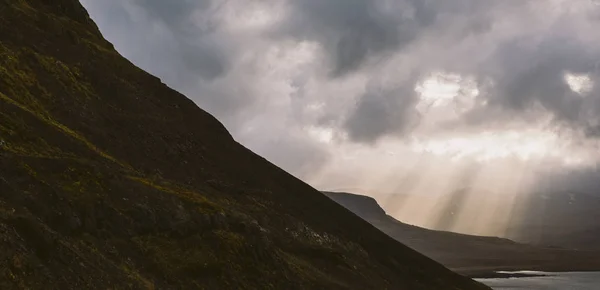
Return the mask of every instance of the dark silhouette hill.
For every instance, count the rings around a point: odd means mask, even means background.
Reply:
[[[501,228],[505,229],[501,236],[521,243],[537,245],[544,247],[557,247],[588,251],[600,251],[600,200],[600,196],[588,187],[587,191],[565,190],[550,189],[546,190],[520,194],[514,197],[512,213],[507,219],[499,219],[497,224],[489,224],[490,228]],[[465,188],[438,197],[432,211],[439,216],[438,220],[429,222],[428,228],[443,231],[451,231],[454,220],[453,213],[462,211],[469,212],[477,211],[478,202],[464,203],[460,198],[464,191],[477,192],[478,196],[492,195],[496,193],[479,189]],[[416,203],[431,204],[431,200],[416,195],[402,194],[394,194],[393,199],[385,202],[396,207],[401,207],[405,200],[409,199]]]
[[[548,190],[520,194],[515,197],[513,213],[508,220],[498,220],[499,224],[489,224],[491,228],[506,228],[501,236],[521,243],[532,244],[547,247],[558,247],[589,251],[600,251],[600,197],[591,189],[587,192],[568,190]],[[475,192],[471,187],[453,192],[438,199],[437,203],[433,210],[440,218],[427,226],[436,230],[447,231],[452,229],[453,219],[453,213],[462,211],[471,212],[476,211],[477,202],[466,203],[462,202],[460,197],[465,190]],[[393,204],[399,206],[409,198],[419,203],[419,196],[395,194]],[[477,190],[479,196],[496,193]],[[432,202],[423,199],[423,203]]]
[[[403,223],[386,214],[374,198],[349,193],[333,192],[324,192],[327,196],[352,211],[390,236],[452,269],[459,272],[470,275],[479,275],[487,272],[499,270],[525,270],[562,271],[595,270],[600,269],[600,252],[594,251],[578,251],[561,248],[536,246],[518,243],[504,238],[475,236],[442,231],[438,231],[421,228]]]
[[[312,188],[238,144],[218,121],[189,100],[121,57],[103,37],[82,6],[75,0],[0,0],[0,289],[407,289],[489,289],[450,270],[392,239]]]

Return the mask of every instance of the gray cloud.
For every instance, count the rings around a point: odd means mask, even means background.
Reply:
[[[184,29],[183,25],[188,22],[190,16],[195,9],[200,9],[208,7],[209,1],[204,0],[194,1],[181,0],[179,1],[170,1],[172,2],[157,0],[135,0],[134,3],[140,7],[142,7],[151,14],[151,16],[155,19],[163,21],[171,27],[179,29]]]
[[[414,108],[417,98],[414,91],[410,86],[397,88],[390,90],[373,85],[371,85],[359,100],[356,107],[350,114],[344,124],[344,128],[352,141],[369,143],[376,141],[380,138],[387,135],[401,135],[412,128],[409,127],[417,121],[417,114]]]
[[[425,36],[434,37],[437,33],[449,31],[456,43],[470,36],[485,33],[491,29],[492,24],[488,17],[492,8],[500,5],[493,1],[480,1],[464,0],[442,1],[396,0],[397,1],[369,0],[294,1],[290,0],[293,11],[277,30],[278,34],[301,40],[316,41],[323,47],[330,62],[330,76],[335,78],[345,76],[350,72],[373,73],[394,55],[405,53],[409,55],[421,47]],[[359,99],[356,106],[348,112],[327,113],[325,121],[331,123],[331,115],[338,116],[337,129],[346,132],[352,141],[364,143],[372,143],[387,135],[394,136],[407,135],[418,120],[418,114],[415,110],[416,98],[413,88],[419,79],[411,78],[412,83],[407,81],[402,89],[394,87],[380,87],[376,89],[371,86]],[[443,64],[434,62],[426,56],[417,54],[413,57],[419,57],[419,65],[399,68],[409,75],[425,75],[433,68],[443,70]],[[445,56],[444,47],[440,46],[436,48],[435,53]]]
[[[600,78],[597,73],[600,45],[595,34],[599,12],[597,7],[584,0],[575,0],[568,5],[559,1],[485,0],[300,0],[222,1],[200,0],[163,1],[156,0],[104,1],[82,0],[103,32],[119,51],[138,65],[162,78],[166,83],[183,92],[205,109],[217,116],[241,142],[293,173],[303,176],[341,158],[338,148],[363,144],[375,151],[381,143],[409,138],[426,117],[417,108],[421,96],[413,89],[426,77],[436,72],[451,73],[472,78],[478,83],[479,95],[472,109],[458,114],[457,119],[441,124],[435,131],[449,135],[467,131],[492,131],[513,120],[521,120],[523,124],[536,124],[540,110],[552,117],[556,126],[564,126],[587,133],[572,143],[586,142],[600,135]],[[566,72],[587,75],[597,84],[585,97],[573,92],[564,79]],[[314,128],[328,131],[331,135],[349,137],[317,141],[310,131]]]
[[[186,43],[179,46],[181,60],[188,71],[194,72],[202,78],[208,80],[212,80],[225,74],[227,70],[227,58],[217,46],[211,43],[195,44]]]
[[[326,49],[332,63],[332,76],[341,76],[359,69],[367,62],[374,59],[383,59],[402,50],[423,35],[436,29],[445,30],[444,26],[458,29],[455,36],[461,37],[484,32],[489,29],[491,24],[487,14],[499,5],[494,1],[455,0],[450,1],[428,0],[397,0],[393,1],[377,0],[335,0],[323,1],[313,0],[299,1],[289,0],[294,10],[282,26],[282,33],[300,39],[307,39],[318,41]]]
[[[211,19],[210,15],[216,7],[212,0],[186,0],[170,2],[155,0],[134,0],[134,5],[147,13],[150,22],[161,23],[170,34],[173,51],[171,57],[176,57],[181,65],[186,69],[186,74],[196,75],[204,79],[211,80],[225,74],[228,68],[228,55],[224,55],[222,47],[226,42],[218,35],[219,24],[217,19]],[[207,21],[201,25],[195,23],[195,17],[208,17]]]
[[[220,7],[219,1],[207,0],[184,0],[172,1],[150,0],[129,0],[136,6],[147,12],[152,20],[163,22],[172,32],[180,35],[180,37],[188,37],[192,36],[197,40],[201,36],[205,36],[216,32],[218,28],[218,20],[209,16]],[[194,21],[196,17],[205,17],[206,22],[201,25],[197,25]]]
[[[587,75],[592,81],[598,81],[597,71],[600,54],[600,47],[591,50],[589,44],[581,41],[574,35],[574,31],[563,31],[555,30],[552,35],[540,40],[530,38],[513,40],[498,48],[484,64],[469,73],[484,77],[491,78],[495,84],[482,91],[482,98],[488,99],[488,104],[476,110],[490,111],[499,108],[514,116],[514,114],[526,116],[538,105],[553,115],[556,122],[561,123],[590,132],[590,118],[600,114],[599,108],[600,92],[597,87],[583,96],[573,91],[565,80],[566,73]],[[498,116],[490,113],[491,121]],[[485,121],[479,117],[478,121]]]
[[[295,1],[291,0],[290,4],[294,11],[284,25],[280,33],[297,38],[314,40],[320,42],[328,52],[332,63],[332,76],[340,76],[357,69],[371,56],[395,49],[410,42],[415,36],[414,28],[416,24],[395,11],[384,11],[380,1],[362,0],[337,0],[323,1],[317,0]]]

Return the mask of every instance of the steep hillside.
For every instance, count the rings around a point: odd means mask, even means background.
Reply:
[[[318,192],[236,143],[220,123],[190,101],[122,58],[102,36],[77,0],[0,0],[0,289],[488,289],[456,274],[388,237]]]
[[[439,231],[430,230],[402,223],[387,215],[373,198],[349,193],[325,192],[326,195],[358,215],[392,237],[452,269],[463,273],[476,275],[494,270],[536,270],[559,271],[594,270],[600,269],[600,251],[576,251],[565,249],[540,247],[516,243],[510,240],[492,237],[482,237]]]

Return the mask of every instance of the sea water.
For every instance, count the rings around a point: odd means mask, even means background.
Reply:
[[[514,273],[518,273],[542,275],[548,275],[545,276],[517,278],[487,279],[475,279],[497,290],[600,290],[600,272],[581,272],[559,273],[533,272],[521,271],[523,272],[512,272]]]

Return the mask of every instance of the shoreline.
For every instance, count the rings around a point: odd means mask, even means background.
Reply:
[[[561,273],[578,272],[600,272],[600,269],[594,268],[580,268],[574,267],[570,268],[546,267],[504,267],[492,268],[484,267],[486,268],[452,269],[451,270],[461,275],[474,279],[487,279],[500,278],[498,279],[537,277],[551,277]]]
[[[501,272],[488,272],[486,273],[481,273],[473,275],[469,275],[468,277],[474,279],[501,279],[518,278],[541,277],[549,277],[556,276],[552,274],[554,273],[545,273],[547,274],[541,273],[537,274],[533,273],[519,273],[513,272],[509,273]]]

